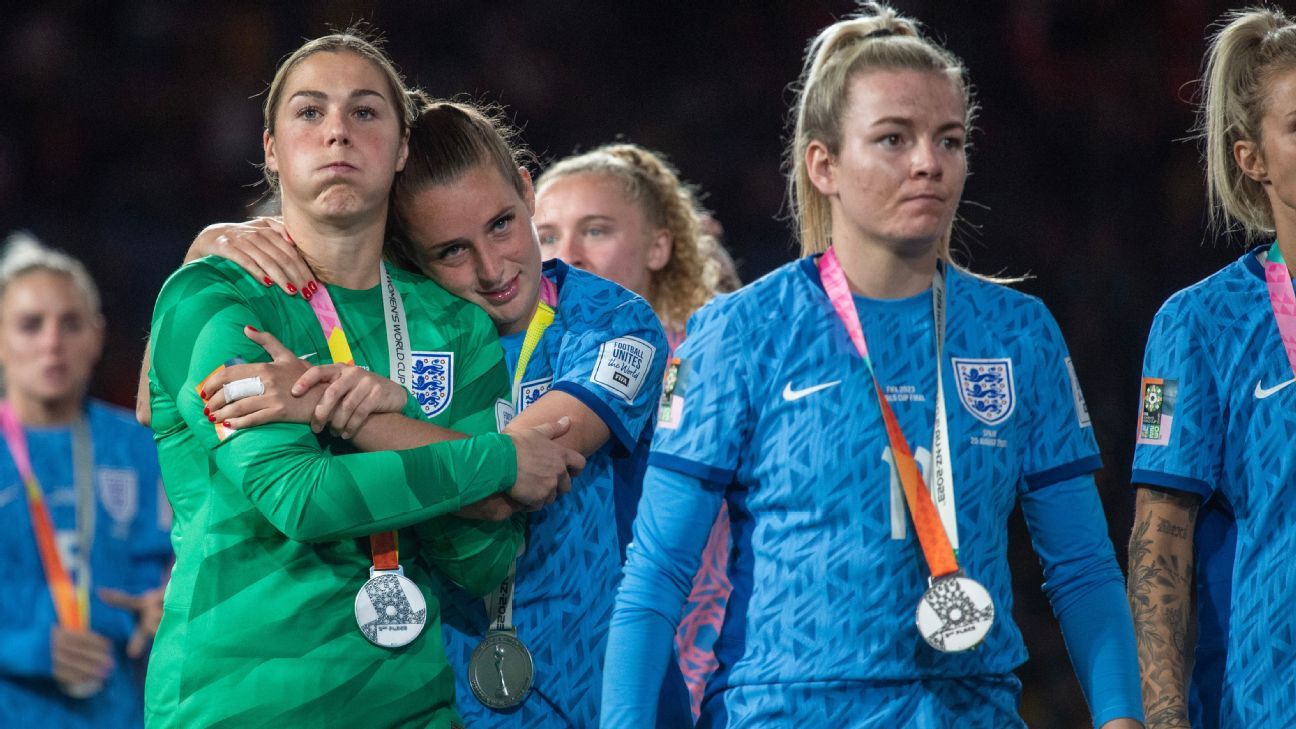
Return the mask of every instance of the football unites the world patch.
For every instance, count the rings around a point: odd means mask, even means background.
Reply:
[[[1013,381],[1012,362],[1009,358],[983,359],[951,358],[957,382],[959,398],[966,410],[979,420],[988,425],[995,426],[1007,420],[1015,408],[1015,391]]]
[[[637,337],[622,336],[601,344],[591,379],[595,383],[631,402],[634,400],[651,370],[651,364],[656,351],[655,346]]]
[[[430,418],[442,413],[451,402],[453,391],[453,352],[413,352],[411,356],[411,390],[419,403],[425,415]]]
[[[1160,378],[1143,377],[1141,387],[1139,432],[1136,442],[1140,444],[1164,446],[1168,444],[1172,429],[1174,412],[1178,386],[1176,380],[1168,380]]]

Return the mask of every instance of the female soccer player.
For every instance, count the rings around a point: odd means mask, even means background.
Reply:
[[[732,264],[718,240],[704,232],[704,219],[693,190],[662,156],[637,145],[620,142],[560,160],[542,173],[537,183],[535,220],[544,254],[620,284],[648,298],[666,330],[671,353],[682,343],[688,318],[715,294],[725,270],[736,279]],[[688,685],[692,712],[697,716],[705,684],[716,667],[713,645],[723,622],[725,600],[731,588],[725,571],[730,547],[728,519],[722,507],[707,544],[676,639],[680,667]]]
[[[495,402],[508,392],[505,367],[487,316],[429,281],[381,263],[391,184],[407,158],[412,106],[402,81],[385,56],[366,40],[345,32],[310,41],[281,63],[265,99],[265,171],[282,204],[283,225],[319,284],[294,297],[281,296],[227,261],[209,258],[186,265],[163,286],[152,321],[152,423],[176,518],[177,559],[148,679],[146,705],[150,725],[183,727],[252,723],[449,727],[457,724],[452,672],[443,654],[431,566],[467,590],[482,595],[498,587],[522,541],[520,519],[490,524],[443,516],[470,503],[505,493],[530,509],[549,503],[581,456],[550,441],[546,427],[507,435],[494,434]],[[355,452],[346,440],[289,421],[241,430],[205,412],[214,373],[231,363],[264,359],[264,351],[244,335],[245,327],[274,333],[296,358],[362,365],[403,384],[406,414],[479,436],[396,451]],[[267,382],[248,376],[221,384],[224,402],[265,390]]]
[[[81,263],[24,235],[14,235],[0,259],[0,367],[4,373],[5,399],[0,402],[0,485],[0,581],[6,593],[0,608],[0,722],[7,726],[140,727],[143,721],[142,697],[131,663],[143,655],[161,614],[161,581],[171,554],[165,526],[170,517],[161,498],[159,471],[151,436],[125,412],[85,396],[100,351],[104,326],[97,288]]]
[[[653,311],[642,298],[613,283],[555,260],[541,264],[541,248],[530,220],[535,198],[522,151],[509,146],[514,136],[501,117],[468,104],[442,101],[429,104],[413,125],[409,161],[395,184],[395,209],[405,235],[392,241],[393,256],[423,271],[447,289],[486,310],[497,327],[513,377],[513,394],[499,404],[500,427],[514,428],[567,416],[573,425],[562,441],[588,457],[570,496],[531,517],[525,545],[512,578],[486,602],[448,583],[442,583],[444,638],[457,677],[459,709],[471,727],[587,727],[597,725],[604,648],[614,593],[636,503],[667,355],[667,342]],[[292,271],[296,253],[268,220],[247,225],[210,227],[195,243],[200,252],[209,250],[245,261],[254,275],[272,275],[254,270],[252,260],[281,260],[281,271]],[[216,411],[236,426],[265,422],[284,404],[269,392]],[[670,727],[688,719],[682,684],[658,681],[673,712]],[[472,510],[474,516],[497,517],[512,510],[498,500]],[[258,372],[261,365],[231,368],[228,378]],[[297,387],[308,390],[323,373],[318,369]],[[413,422],[391,437],[409,438]]]
[[[1198,655],[1216,645],[1193,675],[1193,726],[1296,726],[1296,699],[1289,689],[1296,661],[1283,638],[1293,630],[1284,562],[1294,545],[1292,486],[1296,486],[1296,387],[1296,307],[1291,274],[1296,256],[1296,150],[1292,119],[1296,117],[1296,22],[1279,10],[1254,9],[1229,13],[1209,45],[1198,125],[1204,136],[1207,186],[1212,219],[1221,229],[1236,225],[1261,245],[1210,277],[1172,296],[1157,314],[1147,342],[1141,390],[1141,416],[1131,480],[1137,485],[1136,516],[1130,548],[1129,595],[1134,614],[1149,727],[1189,726],[1188,692],[1194,583],[1197,588]],[[1236,556],[1229,559],[1229,541],[1210,523],[1220,521],[1220,511],[1236,517]]]
[[[720,666],[707,689],[698,726],[1021,727],[1014,669],[1026,659],[1022,639],[1011,618],[1012,596],[1005,549],[1007,516],[1021,502],[1096,726],[1137,727],[1141,712],[1130,618],[1091,472],[1100,464],[1086,412],[1058,329],[1041,302],[953,266],[947,241],[967,173],[965,143],[974,107],[960,61],[886,6],[868,4],[860,15],[828,26],[810,45],[796,103],[789,185],[806,257],[704,308],[694,318],[666,387],[671,406],[659,423],[609,640],[602,721],[605,727],[650,726],[657,698],[644,690],[669,660],[668,637],[719,504],[728,502],[734,545],[729,571],[734,588],[717,648]]]

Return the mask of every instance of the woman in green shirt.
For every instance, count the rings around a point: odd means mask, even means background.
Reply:
[[[152,318],[151,420],[176,521],[172,536],[177,558],[149,671],[145,701],[150,727],[297,725],[454,727],[453,679],[444,657],[428,567],[481,594],[499,584],[521,542],[520,518],[496,524],[461,520],[448,514],[483,498],[504,494],[531,509],[552,501],[584,459],[554,442],[565,422],[512,435],[494,434],[494,402],[508,393],[506,370],[489,317],[426,280],[381,263],[390,184],[405,162],[411,109],[409,93],[385,56],[364,39],[347,32],[310,41],[281,63],[265,100],[265,174],[282,203],[283,222],[320,285],[286,298],[255,282],[230,262],[211,258],[188,263],[167,281]],[[403,414],[476,436],[406,450],[361,452],[343,439],[290,422],[233,431],[213,421],[205,409],[205,380],[230,362],[265,360],[264,351],[245,336],[245,326],[273,333],[301,359],[315,363],[350,361],[403,383],[409,393]],[[239,386],[253,393],[262,383],[249,379]],[[363,431],[353,441],[366,448]]]

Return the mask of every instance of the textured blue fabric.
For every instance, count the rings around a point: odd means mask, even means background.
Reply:
[[[949,309],[943,372],[957,500],[961,565],[989,590],[997,606],[997,621],[981,648],[964,654],[941,654],[928,647],[914,628],[914,609],[927,585],[927,569],[893,478],[878,403],[864,367],[819,282],[813,257],[789,264],[736,293],[720,297],[696,314],[677,356],[682,359],[671,420],[659,423],[610,643],[615,651],[648,621],[673,621],[721,499],[729,504],[733,544],[729,571],[734,587],[716,650],[721,666],[708,687],[701,721],[707,726],[818,725],[843,726],[914,725],[907,700],[859,703],[878,689],[909,696],[917,684],[952,685],[972,676],[1009,677],[1026,657],[1020,634],[1011,619],[1012,599],[1006,552],[1006,519],[1022,495],[1039,493],[1097,463],[1097,449],[1061,335],[1044,306],[1036,299],[951,269],[947,277]],[[930,292],[906,299],[882,301],[855,298],[879,380],[920,463],[928,464],[935,407],[934,329]],[[608,673],[604,689],[606,726],[638,726],[652,700],[634,687],[653,678]],[[973,725],[982,714],[943,714],[933,708],[926,726]],[[987,725],[1014,725],[1014,699],[1004,704],[987,697],[965,703],[992,712],[1006,705],[1012,720],[995,719]],[[664,652],[653,637],[647,655],[623,654],[617,665],[637,665]],[[1088,525],[1084,534],[1095,543],[1107,543],[1105,527]],[[655,476],[670,468],[684,483]]]
[[[1282,387],[1294,377],[1281,343],[1260,264],[1254,253],[1247,253],[1219,272],[1169,298],[1158,313],[1150,330],[1142,375],[1175,384],[1173,395],[1167,387],[1158,424],[1164,431],[1157,443],[1140,431],[1134,457],[1134,482],[1191,492],[1211,499],[1203,509],[1195,536],[1198,584],[1209,588],[1198,592],[1199,637],[1194,692],[1202,705],[1197,710],[1205,726],[1296,727],[1296,697],[1289,678],[1296,673],[1296,655],[1290,647],[1296,636],[1296,616],[1285,606],[1296,583],[1296,573],[1286,567],[1296,546],[1296,447],[1296,387]],[[1215,521],[1231,512],[1236,521],[1236,534],[1230,534],[1227,523]],[[1218,725],[1208,702],[1219,691]],[[1219,636],[1227,636],[1226,646],[1218,646]]]
[[[544,265],[544,275],[560,287],[556,318],[536,348],[522,379],[521,404],[523,408],[553,388],[575,396],[603,419],[611,432],[610,441],[588,458],[586,468],[573,484],[572,492],[540,512],[530,515],[525,554],[518,560],[514,625],[535,660],[535,683],[529,698],[515,710],[500,713],[480,705],[468,687],[467,668],[471,653],[488,630],[483,601],[445,584],[442,617],[447,655],[456,674],[457,705],[469,727],[593,727],[597,723],[605,644],[624,547],[615,524],[632,519],[619,511],[636,503],[621,492],[639,493],[644,456],[649,441],[666,359],[666,338],[650,306],[641,298],[611,282],[554,260]],[[623,384],[599,375],[625,352],[649,354],[642,362],[632,363],[631,396]],[[521,341],[502,340],[511,369],[516,367]],[[613,343],[623,341],[632,346],[619,352]]]
[[[66,727],[142,727],[142,665],[127,659],[124,648],[134,629],[133,615],[100,602],[92,590],[107,587],[135,593],[158,587],[171,554],[169,541],[170,511],[162,495],[157,456],[151,433],[136,423],[133,414],[92,400],[86,410],[93,446],[96,525],[91,553],[91,629],[113,641],[116,666],[101,692],[86,700],[70,699],[60,692],[53,681],[49,632],[57,621],[37,548],[21,478],[7,448],[0,447],[0,581],[6,596],[0,603],[0,726],[27,726],[54,729]],[[69,428],[26,428],[33,469],[41,484],[65,564],[76,581],[74,556],[78,547],[71,433]]]

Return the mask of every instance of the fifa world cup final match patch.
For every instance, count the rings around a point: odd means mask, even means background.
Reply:
[[[1160,378],[1144,377],[1140,388],[1141,396],[1140,420],[1138,436],[1136,442],[1140,444],[1163,446],[1167,445],[1171,436],[1174,412],[1178,386],[1177,380],[1167,380]]]
[[[591,379],[595,383],[631,402],[635,399],[650,371],[655,349],[653,345],[639,338],[624,335],[601,344]]]
[[[687,365],[680,358],[676,357],[669,361],[664,374],[662,394],[659,404],[657,428],[672,430],[678,429],[682,418],[684,405],[684,394],[688,370]]]

